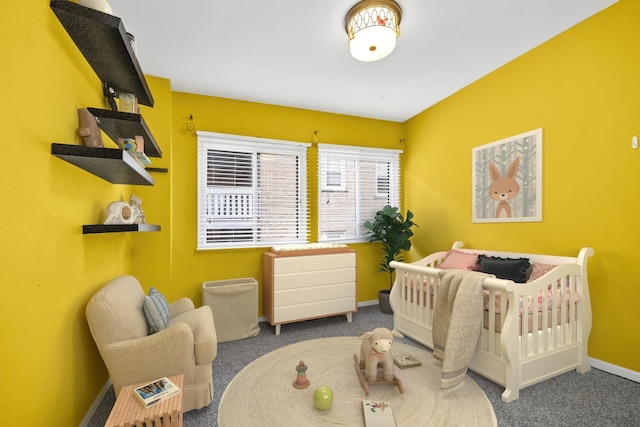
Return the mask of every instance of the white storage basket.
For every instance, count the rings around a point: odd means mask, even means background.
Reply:
[[[218,343],[248,338],[257,335],[260,331],[258,323],[258,284],[254,277],[228,280],[210,281],[204,282],[202,286],[202,304],[210,307],[213,314]]]

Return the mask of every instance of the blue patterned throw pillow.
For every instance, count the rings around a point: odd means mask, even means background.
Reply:
[[[149,296],[146,296],[143,306],[143,311],[151,334],[164,330],[167,326],[169,319],[169,307],[166,298],[159,291],[152,287],[149,289]]]

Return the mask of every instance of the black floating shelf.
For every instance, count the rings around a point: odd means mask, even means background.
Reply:
[[[52,0],[50,6],[78,48],[87,60],[101,81],[107,84],[115,90],[117,94],[124,92],[135,94],[140,104],[153,107],[154,101],[141,68],[131,45],[121,19],[115,16],[82,6],[67,0]]]
[[[145,224],[93,224],[91,225],[83,225],[83,234],[97,234],[102,233],[125,232],[151,232],[160,231],[161,227],[159,225]]]
[[[117,143],[118,138],[133,138],[136,134],[144,137],[144,151],[147,156],[159,158],[163,156],[160,149],[142,116],[139,114],[108,110],[89,107],[88,109],[98,120],[99,127],[115,142]]]
[[[155,181],[137,161],[130,155],[122,149],[100,148],[54,143],[52,143],[51,153],[56,156],[107,181],[116,184],[147,185],[154,185]]]

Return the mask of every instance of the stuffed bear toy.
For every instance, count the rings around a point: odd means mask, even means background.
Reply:
[[[360,367],[365,369],[365,377],[368,382],[374,382],[377,378],[377,371],[379,363],[383,365],[383,379],[386,381],[393,381],[394,377],[394,365],[391,351],[391,347],[395,337],[402,338],[402,334],[394,330],[389,330],[385,328],[376,328],[371,331],[364,333],[361,337],[362,342],[361,347]]]

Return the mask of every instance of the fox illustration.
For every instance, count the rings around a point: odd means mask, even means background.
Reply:
[[[489,172],[492,183],[489,189],[489,194],[490,198],[499,202],[496,208],[495,218],[505,217],[508,218],[512,217],[511,207],[508,201],[516,197],[520,191],[520,187],[515,178],[519,167],[520,157],[516,157],[508,168],[504,177],[493,163],[489,163]]]

